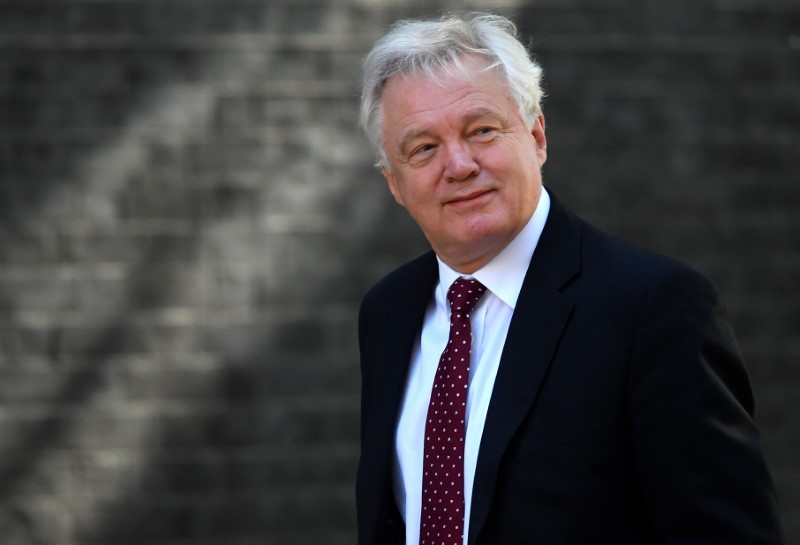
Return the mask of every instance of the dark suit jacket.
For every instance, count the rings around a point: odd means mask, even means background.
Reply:
[[[633,247],[600,232],[568,212],[553,198],[549,216],[525,279],[510,326],[485,423],[475,475],[469,538],[469,545],[781,544],[774,489],[764,462],[753,420],[753,398],[747,373],[731,331],[720,311],[714,289],[703,277],[675,261]],[[356,480],[359,545],[388,545],[403,542],[404,527],[392,495],[393,441],[411,353],[439,273],[431,252],[390,274],[369,291],[362,304],[359,326],[362,376],[362,451]]]

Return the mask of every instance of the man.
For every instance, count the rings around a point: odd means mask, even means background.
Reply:
[[[540,170],[548,155],[541,104],[540,68],[531,61],[510,20],[495,16],[473,15],[432,21],[402,21],[375,45],[365,61],[361,119],[393,196],[417,222],[434,250],[391,273],[368,292],[362,304],[359,327],[362,377],[362,449],[357,482],[359,544],[514,545],[780,544],[774,492],[752,418],[753,400],[747,374],[712,288],[702,276],[671,260],[635,248],[598,231],[573,215],[542,187]]]

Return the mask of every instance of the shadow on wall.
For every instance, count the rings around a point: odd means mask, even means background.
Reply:
[[[357,452],[358,379],[355,328],[356,303],[375,271],[420,240],[388,237],[369,227],[398,214],[375,180],[364,141],[355,129],[358,60],[367,41],[337,34],[349,30],[351,18],[339,8],[264,2],[182,4],[171,9],[150,3],[87,4],[75,1],[33,10],[20,2],[3,7],[12,11],[2,43],[14,81],[3,89],[3,153],[0,210],[0,361],[4,365],[1,391],[0,534],[17,543],[136,543],[213,542],[351,543],[353,529],[352,482]],[[369,254],[373,267],[352,269]],[[339,63],[352,72],[331,73]]]

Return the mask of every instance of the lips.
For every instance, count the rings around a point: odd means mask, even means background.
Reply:
[[[482,197],[490,193],[492,189],[483,190],[475,191],[465,195],[461,196],[457,196],[445,202],[450,205],[462,205],[469,204],[474,201],[476,201]]]

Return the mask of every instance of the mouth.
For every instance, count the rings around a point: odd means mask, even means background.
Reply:
[[[483,198],[491,193],[493,191],[490,189],[473,192],[462,196],[458,196],[446,201],[445,205],[456,206],[467,206],[479,202]]]

